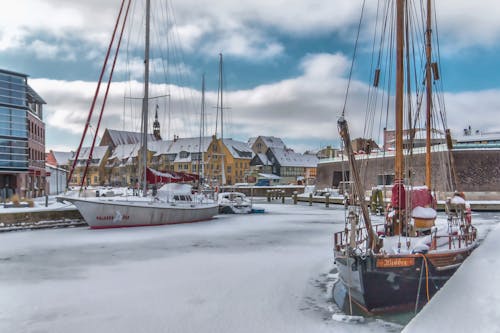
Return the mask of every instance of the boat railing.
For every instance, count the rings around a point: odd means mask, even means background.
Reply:
[[[339,251],[346,248],[350,242],[350,235],[353,230],[345,228],[345,230],[334,233],[334,245],[336,250]],[[356,232],[355,243],[356,247],[366,242],[368,238],[368,233],[366,227],[363,226],[354,230]],[[381,234],[378,232],[383,232],[384,228],[384,224],[374,224],[373,228],[376,234]]]
[[[447,235],[440,235],[434,236],[437,242],[441,239],[448,239],[448,249],[454,249],[458,248],[467,247],[471,245],[476,241],[477,233],[477,229],[471,225],[461,227],[461,231]]]
[[[471,225],[466,225],[461,227],[459,231],[445,235],[432,235],[432,239],[437,243],[441,244],[441,246],[445,246],[446,242],[441,243],[439,240],[447,240],[448,248],[449,249],[465,248],[471,245],[476,241],[477,233],[477,229]],[[345,250],[350,244],[351,230],[346,228],[344,230],[334,233],[334,247],[336,251]],[[366,227],[364,226],[353,231],[356,233],[355,240],[355,248],[367,241],[368,237],[368,233]],[[385,231],[384,224],[375,224],[373,226],[374,230],[377,235],[384,235]],[[436,247],[431,240],[430,248],[435,249]]]

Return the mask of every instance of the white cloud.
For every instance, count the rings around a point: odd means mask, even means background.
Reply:
[[[285,48],[273,31],[292,38],[298,36],[306,37],[338,32],[337,36],[350,39],[359,19],[361,5],[361,1],[338,0],[334,1],[314,0],[289,1],[283,0],[242,0],[238,1],[228,0],[213,1],[203,0],[183,0],[173,4],[176,16],[168,18],[175,20],[177,38],[168,37],[179,44],[187,52],[197,52],[201,50],[206,53],[213,54],[222,51],[227,54],[257,61],[283,55]],[[46,48],[50,54],[63,54],[70,51],[62,47],[60,40],[75,40],[81,44],[87,44],[88,56],[92,56],[94,47],[100,50],[107,46],[120,2],[108,0],[91,0],[85,1],[69,0],[23,0],[11,2],[0,10],[0,51],[25,48],[31,38],[40,39],[40,34],[52,36],[50,40],[42,40],[52,48]],[[465,0],[436,0],[441,40],[445,41],[443,50],[457,51],[464,48],[475,47],[490,47],[500,41],[500,21],[497,17],[500,5],[496,0],[482,0],[480,6],[473,2]],[[365,16],[370,20],[376,15],[376,1],[367,1]],[[131,5],[133,13],[138,14],[143,8],[143,3]],[[153,2],[155,13],[165,8]],[[69,60],[77,59],[70,54],[62,58]],[[159,13],[153,19],[157,20],[166,18]],[[138,25],[142,23],[142,15],[133,24]]]
[[[270,84],[263,85],[250,89],[225,93],[225,105],[232,107],[225,112],[225,136],[238,138],[246,141],[249,137],[259,135],[272,135],[281,137],[287,140],[299,140],[310,142],[332,143],[338,140],[336,122],[342,110],[347,82],[345,78],[349,63],[348,59],[340,54],[311,54],[304,58],[301,64],[302,74],[297,77]],[[31,79],[30,83],[48,103],[45,109],[45,118],[49,132],[51,127],[66,130],[69,136],[78,137],[82,131],[88,112],[95,87],[95,82],[69,81],[59,81],[44,79]],[[500,130],[492,120],[500,107],[500,89],[483,91],[446,94],[449,126],[455,135],[459,135],[462,129],[469,125],[476,129],[487,131]],[[172,106],[170,138],[174,133],[183,136],[197,136],[199,132],[199,108],[200,92],[172,85],[152,85],[152,94],[159,95],[163,92],[169,92],[171,99],[158,100],[161,113],[160,119],[163,137],[167,137],[168,121],[168,105]],[[107,127],[118,129],[140,130],[140,101],[133,102],[127,101],[125,108],[123,95],[142,96],[142,86],[141,82],[124,83],[113,84],[101,130]],[[347,111],[353,137],[363,136],[363,127],[365,115],[367,85],[353,80]],[[206,95],[208,118],[208,135],[213,134],[215,127],[215,111],[210,107],[216,104],[217,96],[216,92],[210,90]],[[60,142],[47,142],[47,149],[55,147]],[[475,118],[469,117],[471,110],[475,111]],[[308,148],[318,149],[317,145]],[[150,107],[154,109],[156,101]],[[132,108],[128,105],[135,103]]]

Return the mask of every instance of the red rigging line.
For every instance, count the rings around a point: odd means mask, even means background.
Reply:
[[[81,138],[70,173],[68,177],[68,185],[72,177],[76,164],[78,160],[83,143],[85,137],[88,129],[95,105],[102,81],[107,65],[107,61],[108,61],[112,46],[114,42],[119,22],[120,21],[124,5],[126,0],[122,0],[119,13],[117,18],[115,24],[112,36],[108,47],[103,66],[102,67],[98,82],[89,113],[85,126],[84,131]],[[90,154],[89,156],[90,160],[91,158]]]
[[[102,117],[107,100],[111,83],[113,76],[118,54],[121,45],[122,39],[130,8],[131,0],[129,0],[122,25],[120,34],[117,46],[115,52],[112,66],[108,80],[108,82],[105,93],[100,112],[96,130],[90,149],[89,156],[87,160],[80,186],[81,188],[83,187],[85,178],[87,174],[89,164],[92,159],[92,156],[95,145],[97,134],[99,130],[102,119]]]

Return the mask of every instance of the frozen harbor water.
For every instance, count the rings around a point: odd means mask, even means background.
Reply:
[[[344,210],[340,207],[326,209],[320,206],[263,205],[267,214],[220,216],[209,222],[170,226],[101,230],[93,230],[83,227],[78,228],[17,232],[0,234],[0,332],[333,332],[369,332],[400,331],[403,327],[370,317],[362,322],[344,320],[341,315],[331,316],[341,312],[331,301],[331,287],[335,279],[332,249],[332,235],[343,228]],[[481,230],[485,233],[490,222],[486,219]]]

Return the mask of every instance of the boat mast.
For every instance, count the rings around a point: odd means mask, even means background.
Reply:
[[[432,50],[431,46],[432,30],[432,17],[431,13],[432,9],[432,0],[427,0],[427,11],[426,34],[426,183],[425,183],[428,189],[431,190],[431,129],[432,117],[431,113],[432,105],[432,89],[431,66],[431,56]]]
[[[224,140],[223,129],[223,112],[224,108],[223,103],[223,56],[221,52],[219,55],[220,60],[219,63],[219,81],[220,103],[221,125],[221,166],[222,170],[221,179],[222,184],[220,185],[225,185],[226,183],[225,170],[224,155],[223,150],[224,145],[223,138]]]
[[[147,140],[148,118],[149,87],[149,58],[150,36],[150,0],[146,0],[146,21],[145,42],[144,70],[145,68],[144,76],[144,93],[142,107],[142,158],[143,166],[142,164],[143,187],[143,196],[147,196],[147,179],[146,175],[147,165]]]
[[[404,20],[405,0],[396,0],[396,31],[397,29],[396,38],[396,80],[395,121],[396,128],[395,129],[396,150],[395,163],[395,181],[404,181],[404,167],[403,144],[403,110],[404,104],[403,100],[404,88],[404,65],[403,61],[404,55]]]
[[[205,118],[205,73],[202,76],[202,91],[201,100],[200,131],[199,146],[198,169],[198,190],[201,191],[200,184],[201,186],[201,180],[204,174],[204,160],[203,156],[204,152],[202,146],[204,134],[205,121],[204,116]]]

